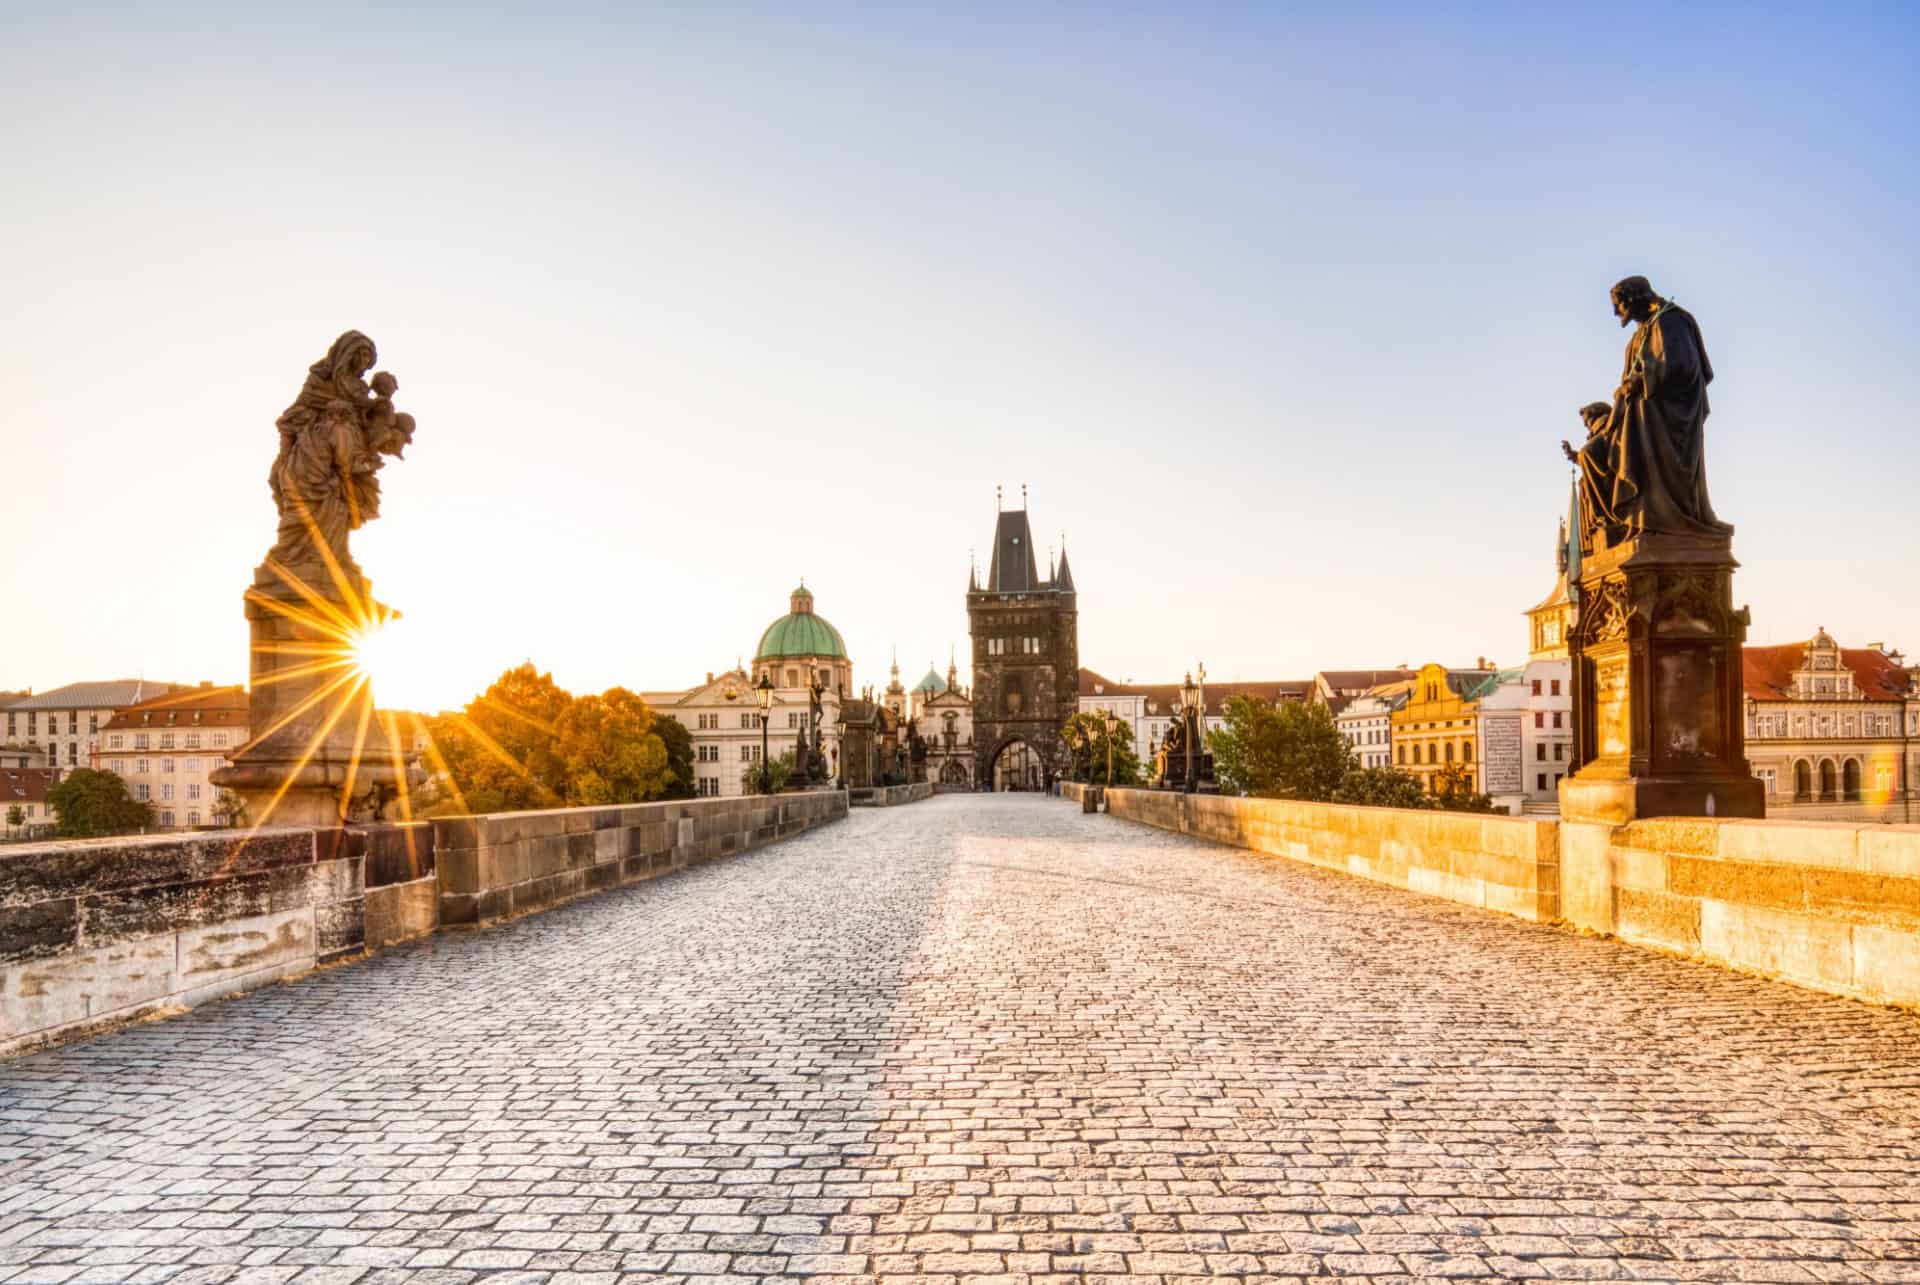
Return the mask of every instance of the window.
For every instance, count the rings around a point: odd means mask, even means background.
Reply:
[[[1550,695],[1557,697],[1561,695],[1562,682],[1558,679],[1552,679],[1550,685]]]
[[[149,773],[150,769],[150,761],[146,759],[138,759],[135,764],[135,773],[141,775],[145,775]]]
[[[77,757],[78,747],[77,742],[69,742],[67,747],[69,764],[77,764]]]
[[[211,734],[210,739],[210,744],[216,748],[223,747],[228,744],[228,737],[226,732],[216,732]]]
[[[1447,741],[1444,746],[1444,756],[1445,762],[1450,763],[1454,762],[1453,744]]]
[[[201,823],[200,813],[196,810],[190,810],[187,814],[187,825],[191,827],[198,827]]]
[[[790,711],[787,716],[787,725],[789,729],[797,729],[800,725],[800,717],[797,711]]]
[[[1563,712],[1559,711],[1555,711],[1552,715],[1552,728],[1559,729],[1563,727]]]
[[[27,717],[27,733],[30,738],[37,738],[37,711],[29,711]]]
[[[1536,679],[1531,682],[1531,694],[1536,697],[1542,695],[1542,684],[1541,680]]]
[[[171,802],[174,798],[174,785],[170,783],[163,783],[160,787],[160,799],[164,802]]]
[[[171,758],[163,758],[160,762],[161,775],[172,775],[175,771],[175,760]]]
[[[68,712],[68,733],[71,735],[78,733],[78,710]]]
[[[174,748],[175,742],[174,734],[170,732],[160,734],[159,743],[159,748],[164,749],[170,749]]]
[[[175,822],[175,814],[170,810],[161,812],[161,825],[170,828],[174,826]]]
[[[123,748],[125,738],[122,734],[110,734],[108,737],[108,749],[117,749]]]
[[[1563,761],[1564,757],[1565,743],[1555,743],[1553,746],[1553,759],[1556,761]]]
[[[1543,728],[1545,724],[1545,716],[1543,712],[1537,711],[1534,714],[1534,725],[1536,729]]]
[[[754,747],[747,745],[740,745],[740,759],[743,761],[752,761]]]
[[[149,748],[150,739],[148,733],[138,733],[134,735],[133,748],[137,750],[145,750]]]
[[[189,782],[185,788],[185,796],[188,801],[196,801],[200,800],[202,787],[200,783],[196,782]]]
[[[134,787],[134,796],[136,800],[144,802],[149,801],[150,795],[149,786],[145,783],[137,783]]]
[[[1472,742],[1463,742],[1461,746],[1461,762],[1472,762]]]
[[[196,749],[200,747],[201,741],[198,733],[187,733],[184,738],[185,748],[192,749]]]
[[[739,726],[743,728],[752,728],[756,726],[756,715],[749,711],[743,711],[740,715],[740,721]]]
[[[1397,762],[1403,765],[1406,763],[1406,746],[1402,745],[1397,748]]]
[[[88,718],[88,730],[90,734],[99,732],[99,716],[97,712],[90,712]]]
[[[1536,777],[1536,789],[1544,792],[1547,788],[1547,779],[1545,773],[1538,773]]]
[[[1536,761],[1544,761],[1546,757],[1546,744],[1543,742],[1536,742]]]

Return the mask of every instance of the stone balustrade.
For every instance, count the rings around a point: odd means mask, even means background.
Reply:
[[[933,783],[924,782],[905,785],[857,788],[850,792],[850,802],[856,806],[895,806],[924,800],[932,797],[936,791]]]
[[[1632,943],[1788,980],[1814,989],[1876,1002],[1920,1007],[1920,826],[1856,825],[1785,821],[1662,819],[1613,826],[1538,818],[1391,809],[1115,788],[1105,795],[1113,816],[1319,866],[1517,917],[1614,935]]]

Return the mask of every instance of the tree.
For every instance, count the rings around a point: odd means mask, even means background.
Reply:
[[[1355,805],[1412,809],[1432,809],[1436,804],[1415,776],[1390,767],[1356,768],[1345,775],[1333,796],[1333,802]]]
[[[663,791],[658,797],[665,799],[683,799],[695,797],[692,738],[688,729],[675,718],[659,718],[654,720],[652,730],[662,741],[665,751],[667,776]]]
[[[450,778],[449,797],[439,805],[476,813],[631,803],[666,797],[692,796],[691,742],[684,728],[672,719],[657,719],[639,695],[618,686],[599,695],[573,696],[528,662],[506,672],[460,713],[427,720],[432,743],[429,764]],[[668,743],[669,736],[679,745],[678,766]]]
[[[150,806],[131,797],[123,780],[112,772],[90,769],[75,769],[52,787],[46,799],[57,815],[56,834],[62,837],[80,837],[124,833],[150,827],[153,823]]]
[[[1471,771],[1462,764],[1450,764],[1440,770],[1434,777],[1434,806],[1443,810],[1479,813],[1502,811],[1488,794],[1480,793],[1474,789]]]
[[[663,796],[667,785],[668,769],[666,749],[660,737],[649,731],[654,718],[643,700],[625,688],[615,687],[600,695],[575,698],[557,718],[558,755],[564,772],[562,798],[571,807],[631,802]]]
[[[6,821],[10,832],[18,829],[24,824],[25,814],[22,806],[16,803],[9,806],[6,813]]]
[[[212,810],[212,815],[216,823],[222,826],[232,827],[245,824],[248,810],[245,800],[234,791],[222,788],[218,790]]]
[[[1326,706],[1286,702],[1277,705],[1252,696],[1235,696],[1226,703],[1226,727],[1208,734],[1207,744],[1214,757],[1215,776],[1223,790],[1257,796],[1328,802],[1354,764],[1351,752]]]
[[[1084,778],[1091,784],[1109,785],[1107,778],[1109,745],[1106,720],[1099,715],[1087,712],[1079,712],[1070,717],[1063,726],[1062,737],[1075,757],[1075,763],[1084,770]],[[1141,780],[1140,761],[1132,745],[1133,735],[1130,726],[1117,718],[1113,723],[1111,754],[1113,784],[1117,786],[1137,785]]]

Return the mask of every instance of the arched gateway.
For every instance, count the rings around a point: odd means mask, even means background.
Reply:
[[[1060,739],[1061,728],[1078,709],[1077,597],[1064,549],[1041,578],[1028,515],[1024,508],[998,513],[989,573],[984,587],[972,574],[967,595],[974,677],[972,692],[976,782],[988,789],[1041,789],[1051,783],[1066,758]]]
[[[1048,764],[1039,751],[1020,738],[1006,740],[992,757],[988,779],[994,792],[1023,791],[1038,791],[1051,781],[1051,775]]]

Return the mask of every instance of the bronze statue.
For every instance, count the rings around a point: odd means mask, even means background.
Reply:
[[[289,567],[317,566],[357,572],[348,548],[348,533],[379,515],[378,473],[388,455],[401,458],[414,433],[414,417],[394,410],[392,396],[398,382],[387,371],[373,374],[370,386],[361,378],[377,359],[373,342],[359,331],[348,331],[335,340],[325,358],[311,366],[301,392],[277,421],[281,445],[268,479],[279,513],[278,536],[268,560]]]
[[[1560,444],[1563,452],[1579,471],[1577,486],[1579,531],[1586,536],[1604,528],[1615,541],[1625,532],[1611,508],[1611,483],[1618,466],[1618,434],[1612,430],[1610,403],[1592,402],[1578,411],[1590,434],[1584,445],[1577,451],[1564,438]]]
[[[1709,410],[1706,388],[1714,377],[1697,322],[1688,312],[1656,294],[1645,276],[1629,276],[1611,288],[1612,305],[1621,325],[1637,324],[1626,348],[1623,371],[1605,422],[1580,453],[1562,444],[1583,472],[1585,536],[1603,533],[1608,544],[1645,533],[1708,536],[1723,540],[1732,530],[1715,516],[1707,492],[1704,463],[1704,426]]]

